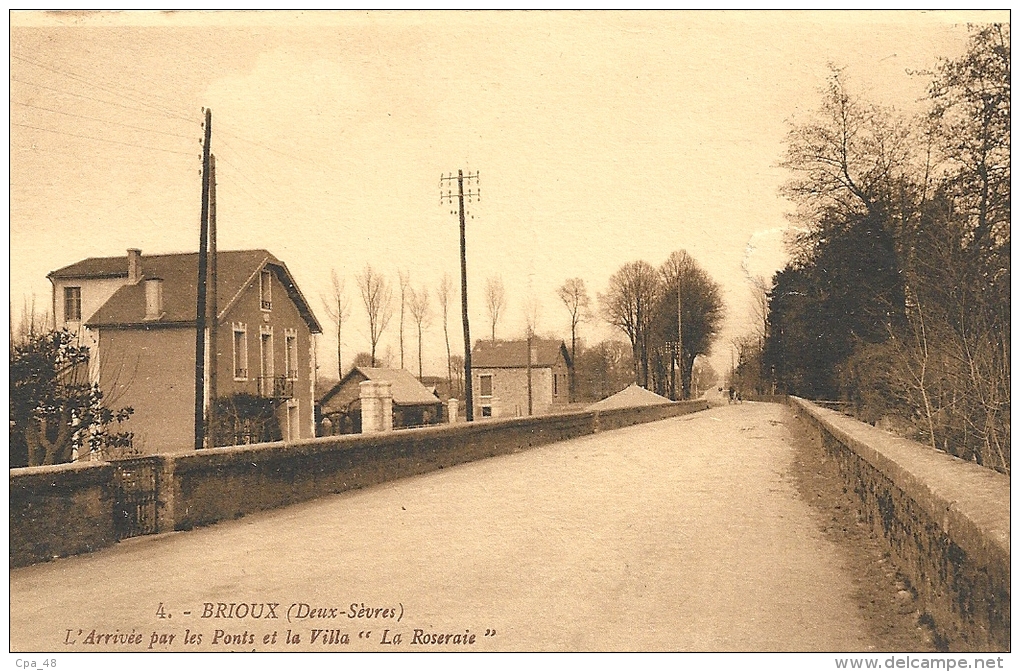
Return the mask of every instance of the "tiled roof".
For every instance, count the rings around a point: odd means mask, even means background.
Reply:
[[[355,367],[319,401],[324,407],[334,395],[343,387],[359,372],[365,379],[375,381],[386,381],[391,383],[391,391],[394,404],[406,406],[417,405],[436,404],[441,401],[424,386],[408,371],[401,369],[362,367]]]
[[[623,390],[607,398],[588,406],[588,410],[602,410],[643,406],[647,406],[670,403],[669,399],[634,384],[632,384]]]
[[[493,341],[476,341],[472,354],[472,368],[527,368],[527,358],[528,344],[527,340],[509,341],[499,340]],[[553,367],[561,353],[566,363],[570,364],[570,357],[563,341],[547,339],[534,339],[532,345],[537,351],[537,356],[531,366],[544,367]]]
[[[127,277],[128,269],[126,257],[107,257],[103,258],[88,258],[49,273],[47,277],[57,279],[93,279],[104,278]],[[160,255],[147,257],[144,259],[155,259],[179,255]]]
[[[193,324],[196,320],[198,253],[173,254],[141,256],[142,280],[156,278],[163,280],[163,316],[157,320],[145,320],[145,305],[144,282],[122,286],[89,320],[87,326],[129,326],[179,324]],[[321,333],[321,328],[285,265],[266,250],[239,250],[217,252],[217,285],[218,309],[222,314],[250,281],[257,281],[257,272],[266,266],[275,272],[313,333]],[[59,279],[89,279],[127,276],[127,256],[108,258],[91,258],[52,272],[49,277]]]

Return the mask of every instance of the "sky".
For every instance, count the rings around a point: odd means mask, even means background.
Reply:
[[[965,51],[968,23],[1008,19],[1007,13],[911,12],[367,12],[10,13],[10,297],[15,321],[25,300],[50,305],[48,272],[90,256],[116,256],[135,246],[147,254],[197,250],[200,233],[202,109],[212,109],[212,150],[217,158],[219,249],[266,248],[286,263],[325,329],[318,345],[320,376],[336,375],[335,334],[323,307],[333,269],[345,282],[352,314],[342,333],[345,364],[369,347],[367,322],[355,278],[369,264],[396,285],[398,269],[409,272],[412,287],[429,289],[435,316],[424,336],[424,373],[445,376],[445,347],[435,291],[444,272],[455,282],[449,326],[453,353],[463,352],[459,306],[459,231],[457,217],[440,200],[440,176],[461,170],[480,173],[481,200],[470,206],[467,222],[468,286],[472,339],[489,334],[484,298],[486,279],[499,276],[506,285],[508,306],[496,329],[499,338],[522,337],[528,303],[539,305],[538,332],[569,340],[569,314],[554,292],[567,278],[582,277],[594,303],[620,265],[641,259],[658,267],[673,250],[686,249],[721,287],[727,317],[709,361],[721,373],[730,367],[733,339],[751,331],[751,280],[784,267],[792,204],[782,199],[784,139],[792,123],[810,118],[833,65],[843,68],[851,87],[874,102],[916,112],[930,79],[916,73]],[[627,337],[596,318],[580,327],[586,341]],[[378,348],[399,365],[398,319],[394,314]],[[409,317],[405,329],[405,368],[417,372],[417,345]]]

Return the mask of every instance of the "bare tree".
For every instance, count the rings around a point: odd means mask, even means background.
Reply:
[[[532,365],[538,362],[533,362],[533,345],[536,337],[541,311],[541,304],[532,294],[525,303],[524,312],[526,327],[526,340],[527,344],[526,361],[526,367],[528,402],[528,415],[533,415],[533,392]]]
[[[350,310],[350,303],[345,286],[345,279],[339,277],[334,268],[331,272],[331,287],[330,294],[321,298],[327,314],[336,326],[337,332],[336,350],[337,354],[337,370],[339,379],[343,377],[342,356],[342,325],[348,319]]]
[[[42,333],[50,330],[53,320],[48,310],[37,310],[36,296],[33,292],[30,300],[27,296],[23,296],[21,315],[17,328],[14,327],[13,312],[13,304],[9,302],[11,319],[9,324],[10,346],[13,352],[14,346],[26,343]]]
[[[642,260],[626,264],[610,277],[608,289],[605,295],[599,294],[598,299],[603,318],[610,324],[622,330],[628,337],[631,344],[635,377],[635,381],[644,387],[648,387],[649,377],[649,344],[651,320],[660,288],[659,274],[654,267]]]
[[[526,332],[533,336],[537,334],[542,313],[542,305],[540,301],[532,295],[525,301],[524,308],[524,313]]]
[[[566,307],[571,317],[571,361],[576,363],[576,346],[578,325],[587,318],[590,311],[590,299],[582,278],[572,278],[565,281],[563,285],[557,289],[557,295]],[[570,398],[573,402],[576,394],[576,386],[574,368],[570,369]]]
[[[750,307],[752,326],[750,334],[735,343],[739,354],[739,363],[738,370],[742,389],[760,394],[771,393],[774,385],[773,376],[766,370],[764,356],[765,348],[768,337],[769,306],[771,285],[763,276],[757,275],[748,279],[751,294]]]
[[[461,398],[464,394],[465,387],[464,380],[465,364],[463,355],[452,355],[450,360],[451,362],[451,370],[453,374],[452,385],[454,384],[453,393],[457,398]]]
[[[450,295],[453,289],[451,280],[448,273],[444,273],[440,281],[437,293],[442,313],[443,329],[447,355],[447,380],[452,390],[452,361],[450,343],[448,328],[448,315]]]
[[[370,358],[373,368],[376,363],[376,349],[382,334],[393,314],[393,301],[392,290],[387,283],[384,276],[373,270],[370,265],[366,265],[364,270],[356,278],[365,309],[369,324],[369,335],[371,346]]]
[[[496,339],[496,327],[502,312],[506,306],[506,299],[504,283],[500,276],[494,276],[487,279],[486,284],[486,307],[488,312],[491,329],[491,338],[494,343]]]
[[[400,368],[403,369],[405,364],[404,357],[404,332],[405,310],[410,281],[409,271],[403,270],[398,270],[400,301],[399,330],[399,340]]]
[[[752,313],[752,318],[754,321],[754,334],[758,339],[761,347],[764,348],[764,342],[767,336],[769,296],[771,289],[771,283],[762,276],[758,275],[750,280],[752,297],[751,303]]]
[[[423,334],[431,325],[432,314],[428,289],[423,285],[419,290],[409,289],[409,310],[417,328],[417,333],[419,380],[423,377],[423,346]]]
[[[866,102],[850,92],[841,71],[833,67],[821,109],[811,120],[793,127],[787,135],[787,154],[782,166],[795,175],[784,187],[784,193],[798,205],[802,221],[816,229],[822,212],[833,211],[845,214],[874,215],[893,202],[895,186],[907,164],[909,127],[893,116],[889,110]]]

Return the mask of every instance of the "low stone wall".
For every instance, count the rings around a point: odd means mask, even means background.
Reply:
[[[324,437],[289,443],[282,442],[210,449],[196,452],[158,455],[148,458],[156,469],[157,531],[183,530],[319,497],[597,432],[659,420],[708,408],[705,400],[644,407],[517,418],[485,420],[371,434]],[[97,549],[115,543],[111,481],[115,468],[107,463],[11,469],[10,525],[11,565],[16,566]]]
[[[906,574],[918,596],[922,612],[931,617],[938,635],[952,651],[1010,651],[1010,482],[1007,476],[945,454],[918,443],[896,437],[837,412],[791,396],[789,404],[835,460],[848,488],[857,496],[864,517],[885,540],[898,567]]]
[[[115,543],[111,486],[114,467],[107,463],[84,463],[10,469],[9,481],[9,561],[11,567],[27,565],[57,557],[93,551]]]
[[[703,400],[637,408],[479,421],[367,435],[349,435],[240,447],[219,448],[173,457],[173,493],[166,505],[172,507],[176,530],[186,529],[318,497],[401,478],[601,431],[658,420],[707,408]]]

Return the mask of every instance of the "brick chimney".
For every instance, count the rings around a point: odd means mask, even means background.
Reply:
[[[132,248],[127,250],[128,260],[128,283],[132,284],[136,284],[140,281],[142,276],[141,263],[141,250]]]

